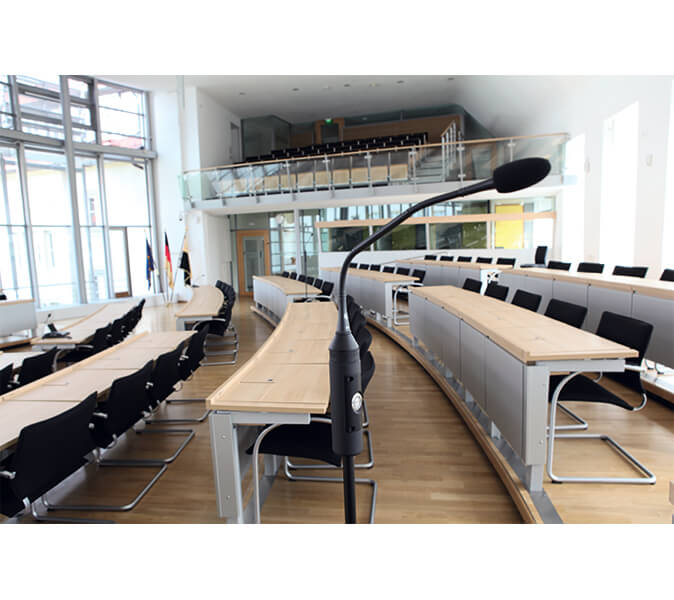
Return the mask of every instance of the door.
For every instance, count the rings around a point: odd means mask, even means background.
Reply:
[[[130,268],[128,250],[128,243],[126,227],[111,227],[109,230],[110,250],[114,298],[131,297]]]
[[[253,292],[253,275],[266,275],[270,274],[270,267],[269,232],[266,230],[251,230],[247,231],[237,231],[237,238],[238,277],[239,287],[239,295],[251,296]]]

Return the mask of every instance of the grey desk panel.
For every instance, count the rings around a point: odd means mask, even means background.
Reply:
[[[630,291],[625,291],[590,285],[588,288],[588,313],[582,329],[595,333],[603,311],[608,311],[627,316],[631,316],[632,312],[632,299],[633,293]]]
[[[531,276],[525,276],[523,284],[523,289],[532,293],[538,294],[542,297],[540,306],[542,307],[541,312],[544,312],[550,300],[553,296],[553,283],[552,279],[547,279]]]
[[[461,344],[460,331],[461,320],[454,315],[444,310],[443,311],[443,326],[442,328],[444,336],[442,342],[442,359],[444,364],[452,373],[456,379],[460,379],[461,367],[461,353],[460,348]]]
[[[654,329],[646,354],[647,358],[674,368],[674,301],[635,293],[632,298],[632,316],[652,324]]]
[[[426,339],[425,332],[425,314],[426,316],[425,306],[428,302],[424,299],[414,294],[409,294],[410,331],[413,337],[422,341]]]
[[[572,303],[586,307],[588,306],[588,284],[583,282],[575,283],[555,280],[553,283],[552,290],[553,298],[563,301]]]
[[[461,320],[460,328],[461,346],[461,380],[465,387],[479,405],[486,411],[485,382],[485,346],[486,338],[479,332]]]
[[[448,313],[437,305],[431,302],[427,302],[425,306],[427,327],[426,332],[427,345],[430,351],[439,359],[443,360],[443,345],[445,334],[445,317]]]
[[[526,291],[530,291],[526,287],[526,277],[510,273],[507,271],[503,271],[499,273],[498,283],[509,288],[506,298],[506,302],[512,302],[513,297],[517,289],[522,289]]]

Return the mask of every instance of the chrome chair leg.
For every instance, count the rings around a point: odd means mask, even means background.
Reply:
[[[550,408],[550,417],[548,431],[548,443],[546,469],[548,475],[553,483],[608,483],[631,484],[655,484],[656,476],[624,448],[609,436],[605,434],[579,433],[559,434],[555,433],[556,409],[558,405],[559,396],[565,384],[581,372],[573,372],[562,379],[554,391]],[[554,444],[556,439],[598,439],[605,441],[644,476],[638,477],[587,477],[559,476],[554,474],[552,468],[554,453]]]
[[[30,502],[28,498],[24,498],[23,502],[26,509],[31,515],[36,522],[46,522],[72,524],[112,524],[115,522],[111,520],[87,519],[62,517],[42,515],[38,513],[34,502]],[[43,496],[43,504],[44,502],[44,494]]]
[[[161,463],[167,465],[173,462],[177,458],[196,435],[193,429],[144,429],[140,430],[135,430],[136,435],[147,434],[181,434],[186,436],[185,438],[176,451],[169,457],[161,459],[149,459],[150,462]],[[101,461],[102,464],[105,461]]]
[[[366,441],[368,452],[368,458],[367,462],[354,464],[354,468],[359,469],[372,469],[375,463],[373,453],[373,449],[370,431],[365,428],[362,433],[366,437]],[[305,469],[312,470],[335,469],[342,469],[330,464],[294,464],[286,457],[287,468],[300,470]],[[332,478],[319,478],[316,479],[332,481]]]

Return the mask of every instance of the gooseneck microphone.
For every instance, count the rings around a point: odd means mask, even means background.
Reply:
[[[400,214],[351,250],[344,260],[340,272],[337,294],[338,316],[335,336],[330,345],[330,393],[332,448],[336,455],[342,456],[345,523],[356,523],[354,459],[363,449],[362,428],[362,403],[361,368],[359,347],[350,330],[346,302],[346,281],[349,265],[358,254],[389,233],[415,213],[429,206],[446,201],[493,189],[501,193],[510,193],[532,186],[546,177],[551,169],[550,164],[545,158],[526,158],[505,164],[495,169],[491,178],[457,190],[431,197],[416,204]]]

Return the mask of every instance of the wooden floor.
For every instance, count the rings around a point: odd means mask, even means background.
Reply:
[[[377,366],[375,375],[368,389],[367,398],[376,462],[375,468],[362,472],[377,480],[379,486],[376,523],[519,523],[521,519],[510,497],[488,461],[445,396],[420,366],[395,343],[374,330],[372,350]],[[69,516],[108,519],[124,523],[219,523],[216,510],[208,423],[191,425],[198,435],[134,510],[127,512],[68,512]],[[262,521],[268,523],[343,523],[341,484],[290,481],[279,475],[262,510]],[[49,494],[50,501],[67,503],[120,504],[129,501],[155,472],[152,468],[89,467],[75,474]],[[240,336],[240,351],[237,366],[202,367],[175,397],[205,397],[248,359],[271,333],[271,326],[250,312],[250,300],[237,301],[233,319]],[[180,435],[138,435],[131,433],[111,452],[115,457],[136,458],[162,457],[171,454],[180,442]],[[175,329],[174,307],[146,308],[138,331]],[[366,521],[370,498],[370,486],[357,486],[359,521]],[[167,409],[171,416],[197,416],[204,411],[201,405],[172,405]]]

